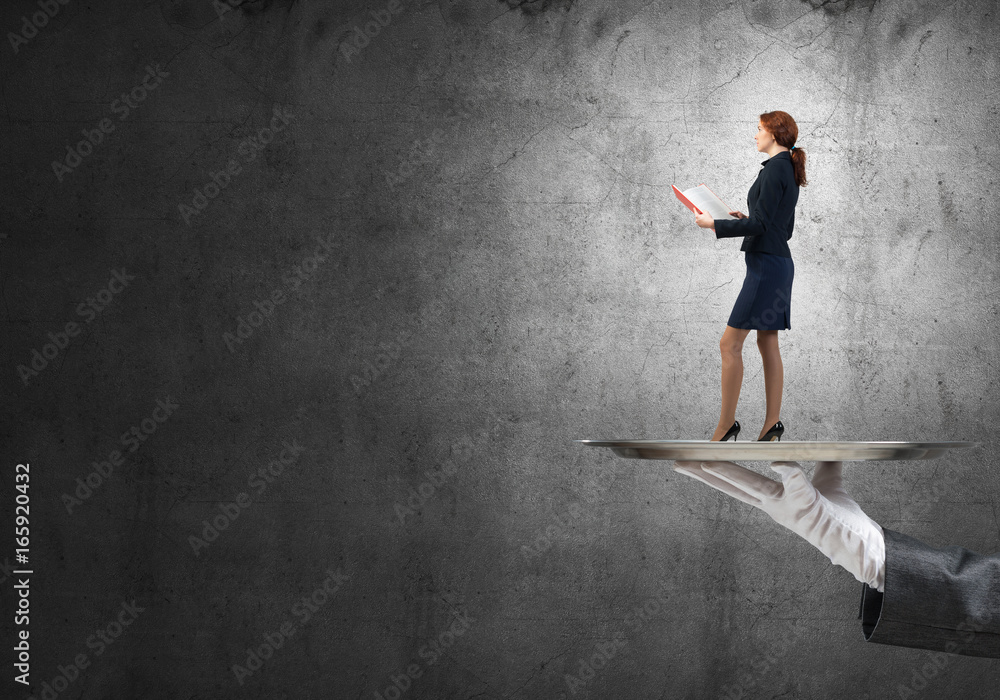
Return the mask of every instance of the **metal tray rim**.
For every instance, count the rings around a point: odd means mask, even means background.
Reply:
[[[608,447],[621,457],[641,459],[670,460],[747,460],[776,461],[781,460],[834,461],[924,460],[939,457],[947,450],[977,447],[981,443],[952,441],[938,442],[874,441],[860,442],[823,442],[801,441],[749,442],[713,442],[706,440],[689,441],[671,440],[575,440],[583,445],[597,447]]]

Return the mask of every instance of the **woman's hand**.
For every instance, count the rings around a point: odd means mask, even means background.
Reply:
[[[695,219],[696,223],[699,227],[706,228],[714,230],[714,218],[707,213],[703,212],[701,214],[697,214]]]
[[[735,217],[738,219],[742,219],[747,218],[747,216],[738,211],[732,211],[728,213],[730,214],[730,215]]]

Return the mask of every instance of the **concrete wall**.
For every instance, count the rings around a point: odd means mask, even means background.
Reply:
[[[464,698],[895,697],[932,658],[928,652],[865,644],[856,617],[861,584],[762,514],[672,472],[669,463],[630,461],[571,442],[579,438],[707,439],[718,417],[719,339],[744,275],[739,243],[698,228],[669,190],[705,183],[739,209],[764,157],[753,148],[758,114],[780,108],[797,119],[810,185],[801,190],[792,249],[796,267],[791,330],[781,334],[787,386],[782,416],[790,440],[977,440],[984,446],[929,462],[882,462],[847,467],[848,489],[880,524],[937,543],[996,551],[998,379],[998,14],[993,2],[604,0],[338,2],[263,0],[213,6],[211,0],[62,2],[30,38],[36,2],[15,0],[0,11],[5,169],[0,252],[6,345],[3,532],[13,527],[14,464],[31,462],[31,680],[35,698]],[[949,656],[923,697],[984,697],[1000,675],[991,661]],[[763,422],[763,379],[752,336],[739,415],[750,438]],[[12,639],[13,574],[4,568],[4,647]]]

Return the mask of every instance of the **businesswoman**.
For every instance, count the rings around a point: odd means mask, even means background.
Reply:
[[[757,151],[769,155],[747,195],[748,216],[736,211],[729,213],[736,219],[714,219],[706,213],[695,215],[698,227],[713,229],[718,238],[744,237],[740,251],[745,251],[746,277],[720,342],[722,369],[720,418],[711,440],[735,439],[741,428],[735,417],[743,376],[742,350],[744,341],[750,330],[757,330],[757,344],[762,357],[765,381],[766,411],[764,425],[758,437],[759,441],[780,440],[784,430],[780,415],[783,386],[783,367],[778,344],[778,330],[790,329],[790,304],[794,267],[787,241],[791,238],[799,187],[807,185],[805,173],[806,154],[794,145],[798,135],[798,128],[793,118],[783,110],[761,114],[755,139]]]

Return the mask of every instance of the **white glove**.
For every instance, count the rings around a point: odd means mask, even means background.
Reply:
[[[881,527],[864,513],[858,504],[848,496],[842,486],[842,462],[818,462],[811,484],[797,462],[773,462],[770,468],[782,476],[781,484],[731,462],[676,461],[674,470],[703,482],[739,500],[759,508],[780,524],[802,537],[828,557],[831,562],[848,570],[858,580],[880,591],[884,590],[885,552],[884,534]]]

